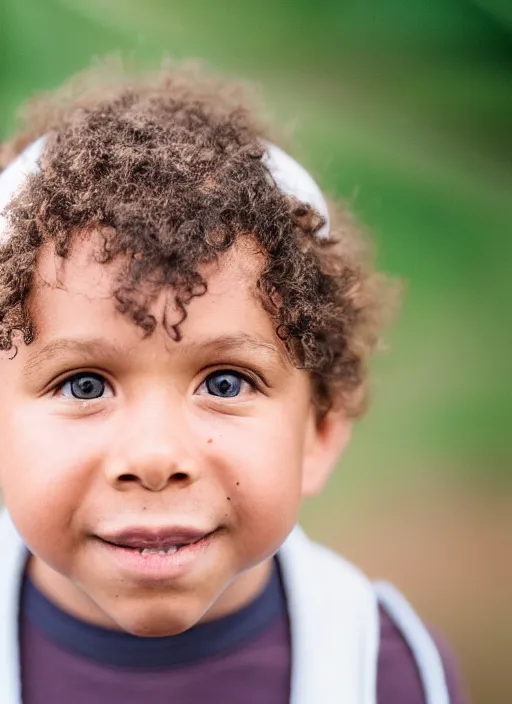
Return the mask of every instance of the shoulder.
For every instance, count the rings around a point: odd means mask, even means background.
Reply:
[[[377,680],[378,704],[425,704],[422,681],[416,659],[402,631],[382,605],[379,609],[380,623],[380,643],[377,670]],[[429,630],[430,635],[436,647],[440,657],[448,690],[450,704],[468,704],[468,700],[461,683],[457,665],[454,655],[444,639],[440,635]]]

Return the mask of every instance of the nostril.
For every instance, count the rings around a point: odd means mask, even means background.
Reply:
[[[126,482],[137,481],[137,477],[135,475],[131,474],[124,474],[119,476],[119,481]]]
[[[172,475],[172,479],[178,482],[180,482],[184,481],[188,479],[188,475],[186,473],[182,472],[177,472]]]
[[[190,476],[188,472],[179,471],[170,473],[171,474],[155,470],[154,472],[148,471],[137,473],[125,473],[117,475],[117,482],[125,484],[132,483],[137,484],[141,484],[145,487],[152,490],[160,490],[169,484],[182,484],[184,485],[190,481]]]

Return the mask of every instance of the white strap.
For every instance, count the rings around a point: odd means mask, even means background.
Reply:
[[[309,172],[289,155],[275,145],[269,144],[263,159],[273,178],[275,183],[281,192],[294,197],[301,202],[308,204],[322,216],[325,221],[321,228],[316,233],[317,240],[328,237],[330,229],[330,218],[327,204],[321,190]]]
[[[29,145],[23,152],[0,173],[0,244],[5,243],[9,238],[8,225],[7,220],[3,213],[4,210],[18,190],[22,187],[30,174],[35,173],[39,170],[39,161],[47,138],[46,134]]]
[[[0,704],[21,704],[21,698],[19,648],[19,610],[20,594],[24,571],[28,553],[11,521],[9,516],[5,510],[0,510],[0,543],[1,569],[0,592]]]
[[[384,608],[401,632],[409,647],[414,657],[422,683],[425,700],[425,704],[450,704],[448,691],[443,664],[438,650],[426,627],[400,592],[391,585],[385,582],[377,582],[374,586],[378,601]]]
[[[296,527],[278,553],[290,620],[292,667],[290,704],[376,704],[376,678],[379,632],[377,600],[371,583],[354,567],[324,547],[310,541],[300,529]]]

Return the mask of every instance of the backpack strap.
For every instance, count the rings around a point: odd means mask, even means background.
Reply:
[[[354,567],[328,549],[309,540],[300,528],[296,527],[278,552],[278,557],[289,616],[291,643],[291,704],[376,704],[376,678],[380,624],[378,606],[373,584]]]
[[[425,704],[451,704],[442,660],[436,645],[424,624],[404,597],[397,589],[387,582],[376,582],[374,587],[378,603],[383,607],[402,634],[414,658],[421,680],[424,694]]]

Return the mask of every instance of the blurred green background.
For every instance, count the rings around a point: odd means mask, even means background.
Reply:
[[[4,137],[14,125],[15,106],[36,90],[51,88],[99,56],[119,50],[142,65],[158,62],[163,56],[204,58],[209,66],[257,81],[276,120],[292,128],[297,156],[310,168],[329,193],[347,198],[358,217],[374,231],[381,267],[406,281],[407,294],[401,319],[387,339],[389,351],[374,364],[374,402],[368,415],[354,430],[354,440],[325,496],[306,506],[303,519],[310,531],[357,561],[372,575],[389,577],[405,589],[428,619],[445,630],[458,651],[474,702],[503,704],[512,702],[512,681],[507,658],[512,646],[512,609],[508,594],[512,585],[512,442],[512,375],[509,370],[512,335],[512,4],[511,0],[380,0],[260,0],[256,3],[228,0],[2,0],[0,7],[0,131]]]

